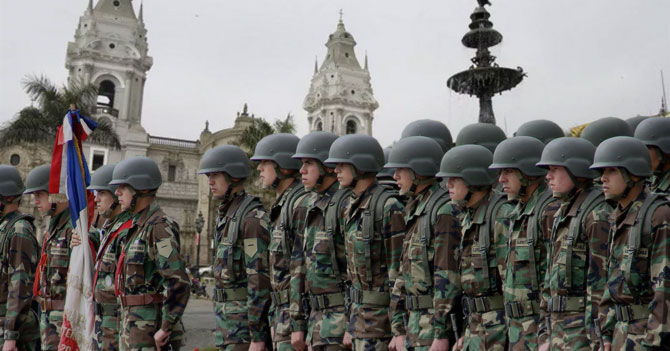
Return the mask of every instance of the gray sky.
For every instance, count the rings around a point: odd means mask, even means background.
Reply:
[[[294,113],[300,136],[307,132],[306,114],[301,105],[308,90],[316,56],[322,60],[326,52],[325,43],[329,34],[335,31],[340,7],[344,12],[344,24],[357,41],[356,54],[361,62],[367,50],[375,96],[381,106],[375,113],[373,133],[384,146],[399,138],[402,129],[409,121],[425,117],[444,121],[455,136],[463,126],[477,121],[478,100],[451,92],[446,86],[447,77],[468,67],[474,51],[463,47],[459,41],[467,29],[476,0],[425,0],[412,2],[391,0],[292,0],[288,1],[144,0],[144,18],[148,31],[149,54],[155,59],[144,90],[143,125],[149,134],[196,140],[208,119],[211,131],[231,127],[237,112],[246,101],[251,112],[270,120]],[[491,49],[501,67],[522,67],[529,75],[517,88],[492,99],[498,123],[510,135],[525,121],[539,118],[552,119],[564,128],[606,116],[628,117],[656,114],[660,108],[661,92],[660,69],[666,74],[666,83],[670,83],[670,0],[559,0],[492,0],[493,6],[488,7],[495,28],[505,36],[501,44]],[[64,66],[67,43],[72,40],[80,16],[86,8],[87,0],[1,0],[0,11],[0,123],[5,123],[30,102],[19,81],[27,74],[44,74],[60,85],[68,76]]]

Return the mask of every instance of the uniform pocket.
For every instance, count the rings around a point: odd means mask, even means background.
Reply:
[[[324,231],[316,232],[313,250],[315,261],[315,267],[313,267],[317,273],[327,275],[332,275],[334,274],[332,253],[335,251],[332,248],[334,244],[332,238]]]
[[[345,317],[343,312],[336,312],[324,311],[320,331],[320,336],[323,338],[334,338],[343,337],[345,331],[346,325]]]

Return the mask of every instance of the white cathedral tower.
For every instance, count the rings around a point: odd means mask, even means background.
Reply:
[[[120,138],[124,150],[113,159],[146,154],[146,150],[149,145],[147,133],[141,125],[143,95],[147,72],[153,64],[153,59],[148,55],[147,32],[143,19],[143,8],[141,4],[137,17],[131,0],[99,0],[93,7],[93,0],[89,0],[87,9],[80,18],[74,41],[68,44],[65,67],[69,70],[69,81],[75,80],[82,83],[92,83],[99,87],[95,115],[100,119],[107,119],[113,126]],[[108,157],[105,150],[105,162]]]
[[[340,135],[358,133],[372,135],[373,112],[379,106],[374,97],[370,81],[370,76],[366,54],[364,67],[362,68],[356,57],[354,49],[356,42],[351,34],[346,31],[340,13],[340,19],[335,32],[330,35],[326,45],[328,49],[326,57],[319,68],[316,62],[309,91],[304,100],[303,107],[308,113],[309,131],[325,131]]]

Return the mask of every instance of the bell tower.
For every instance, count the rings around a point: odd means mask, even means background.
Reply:
[[[379,106],[374,96],[370,81],[367,54],[362,68],[356,57],[355,50],[356,42],[351,34],[346,31],[342,18],[342,11],[335,33],[330,34],[326,44],[327,50],[326,57],[320,66],[315,62],[314,72],[308,94],[304,100],[303,107],[308,113],[309,131],[327,131],[339,135],[358,133],[372,135],[372,129],[373,113]]]
[[[139,8],[139,12],[136,16],[131,0],[98,0],[94,7],[93,0],[89,0],[87,8],[80,18],[73,42],[68,43],[65,65],[69,72],[68,80],[95,84],[99,88],[94,115],[100,119],[107,119],[117,132],[125,149],[130,147],[132,155],[144,154],[148,145],[147,135],[141,124],[143,95],[147,72],[153,64],[153,59],[148,54],[147,32],[143,19],[143,4]]]

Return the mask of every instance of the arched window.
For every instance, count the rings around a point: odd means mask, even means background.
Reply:
[[[348,120],[346,123],[346,134],[353,134],[357,133],[357,129],[358,129],[357,123],[353,120]]]
[[[105,80],[100,83],[98,90],[97,105],[110,108],[114,108],[115,84],[109,80]]]
[[[316,124],[315,130],[318,131],[323,131],[323,124],[321,120],[318,120]]]

